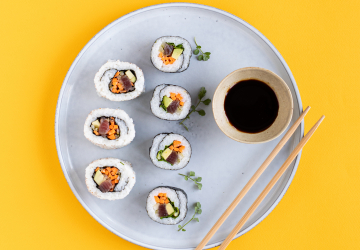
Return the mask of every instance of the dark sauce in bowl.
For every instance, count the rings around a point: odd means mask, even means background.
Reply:
[[[224,107],[226,115],[231,125],[240,131],[250,133],[258,133],[264,131],[272,125],[278,115],[279,105],[276,95],[272,88],[263,82],[255,79],[249,79],[247,80],[243,80],[235,84],[228,92],[225,98]]]

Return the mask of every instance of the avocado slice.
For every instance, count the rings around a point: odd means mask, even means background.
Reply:
[[[174,212],[173,216],[176,217],[178,217],[179,213],[179,211],[175,211],[177,212]]]
[[[183,50],[184,49],[177,48],[175,49],[174,49],[172,54],[171,57],[175,58],[173,59],[178,59],[181,54],[182,54]]]
[[[104,176],[99,169],[95,174],[94,179],[94,180],[99,186],[104,180],[105,182],[105,178]]]
[[[167,96],[165,95],[163,98],[162,103],[163,101],[163,104],[165,107],[166,108],[170,105],[173,100]]]
[[[172,215],[175,211],[174,209],[170,203],[166,204],[166,207],[165,207],[168,214],[168,215]]]
[[[165,160],[167,159],[172,152],[172,150],[168,148],[166,149],[165,149],[161,155]]]

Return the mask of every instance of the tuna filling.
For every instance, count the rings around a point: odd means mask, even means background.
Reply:
[[[173,46],[168,44],[169,43],[165,43],[164,46],[163,51],[164,49],[164,56],[169,57],[171,56],[174,49],[174,48]]]
[[[180,105],[180,101],[176,100],[174,101],[170,102],[172,103],[167,107],[167,112],[171,114],[174,114],[177,110]]]

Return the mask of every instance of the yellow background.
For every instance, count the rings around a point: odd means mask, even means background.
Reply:
[[[62,82],[73,60],[87,42],[106,25],[123,15],[142,7],[167,2],[150,0],[115,1],[103,0],[54,0],[10,1],[2,0],[0,4],[0,58],[1,86],[0,90],[1,116],[0,131],[1,138],[0,155],[1,162],[0,249],[144,249],[118,237],[103,227],[88,214],[72,193],[62,173],[56,152],[54,136],[54,118],[57,99]],[[303,151],[298,171],[286,195],[270,215],[250,232],[232,242],[228,249],[360,249],[360,135],[359,131],[360,85],[360,0],[337,1],[333,0],[245,0],[219,1],[209,0],[196,2],[223,9],[245,20],[265,35],[282,54],[293,73],[301,94],[303,105],[312,107],[305,120],[305,132],[309,129],[322,114],[327,115],[325,120]]]

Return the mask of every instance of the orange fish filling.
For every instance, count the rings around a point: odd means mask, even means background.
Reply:
[[[171,150],[173,150],[173,151],[182,153],[185,148],[185,146],[181,145],[181,142],[176,140],[174,140],[172,145],[168,148]]]
[[[163,204],[167,204],[169,203],[169,199],[167,198],[167,194],[165,193],[160,193],[156,196],[154,196],[155,201],[158,203]]]
[[[173,101],[178,100],[180,102],[180,106],[183,106],[184,104],[183,100],[182,102],[183,96],[182,98],[181,94],[177,93],[177,94],[171,92],[170,95],[170,97]]]
[[[114,118],[115,117],[111,117],[110,120],[109,131],[107,133],[107,138],[111,140],[112,140],[116,139],[115,135],[117,128],[118,130],[118,125],[115,125]]]
[[[160,59],[162,60],[165,65],[172,64],[176,61],[176,59],[170,56],[170,57],[165,56],[161,51],[159,54]]]

